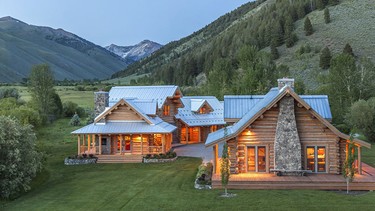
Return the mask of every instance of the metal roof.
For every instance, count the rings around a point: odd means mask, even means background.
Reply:
[[[224,110],[222,104],[218,101],[216,97],[210,96],[195,96],[191,97],[185,97],[181,98],[182,103],[184,104],[184,108],[178,108],[178,114],[174,117],[181,120],[189,126],[204,126],[217,125],[221,125],[225,124],[224,119],[223,112]],[[192,107],[194,107],[198,104],[194,102],[201,102],[200,105],[206,103],[214,110],[206,114],[200,114],[194,111]]]
[[[239,96],[232,95],[224,96],[224,119],[240,119],[260,101],[264,98],[264,95],[237,95]],[[332,116],[327,95],[300,95],[300,97],[316,111],[320,115],[327,120],[331,120]]]
[[[201,107],[205,104],[206,100],[204,99],[190,99],[191,111],[196,112],[198,112]]]
[[[72,134],[146,134],[167,133],[171,133],[177,128],[172,125],[162,121],[159,124],[151,125],[146,122],[107,122],[106,124],[98,123],[93,123],[72,132]]]
[[[167,97],[173,97],[173,96],[178,89],[178,86],[170,85],[166,86],[120,86],[112,87],[110,91],[109,92],[109,106],[111,106],[118,102],[120,99],[125,98],[150,99],[156,100],[159,110],[163,105]]]

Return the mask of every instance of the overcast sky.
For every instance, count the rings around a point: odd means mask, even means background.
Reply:
[[[48,26],[54,28],[60,28],[73,33],[99,45],[105,46],[113,43],[119,45],[133,45],[145,39],[153,40],[162,44],[165,44],[173,40],[177,40],[198,30],[226,13],[231,11],[250,0],[0,0],[0,17],[6,16],[10,16],[32,25]]]

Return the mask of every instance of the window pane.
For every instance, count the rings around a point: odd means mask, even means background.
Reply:
[[[255,147],[248,147],[248,171],[253,171],[254,173],[255,169]]]
[[[315,170],[315,147],[307,147],[307,156],[306,154],[307,160],[307,170],[310,170],[314,172]]]
[[[326,157],[325,153],[326,155],[325,151],[325,147],[317,147],[317,151],[318,167],[318,172],[325,172],[326,170],[326,160],[325,155]]]
[[[258,172],[265,172],[266,170],[266,151],[265,147],[258,147]]]

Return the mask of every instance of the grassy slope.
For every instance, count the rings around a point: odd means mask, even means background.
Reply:
[[[375,53],[374,49],[375,45],[375,5],[373,0],[343,0],[340,4],[329,8],[331,17],[331,23],[325,25],[323,11],[316,10],[308,15],[315,31],[313,35],[307,37],[304,34],[304,19],[300,20],[295,23],[296,31],[299,41],[294,47],[286,49],[284,45],[278,49],[281,56],[277,61],[278,64],[285,64],[289,66],[292,71],[293,76],[302,77],[309,87],[312,89],[316,88],[317,84],[315,75],[319,72],[319,62],[320,50],[327,46],[329,47],[333,55],[341,53],[346,43],[350,43],[355,54],[359,57],[368,57],[375,63]],[[299,56],[295,53],[301,46],[307,44],[311,46],[313,52]],[[317,54],[313,51],[317,49]]]
[[[202,191],[193,189],[193,182],[197,167],[202,160],[195,158],[180,158],[176,163],[158,164],[104,164],[77,166],[63,166],[63,157],[76,153],[76,139],[68,134],[77,127],[68,126],[68,119],[61,119],[52,125],[39,130],[38,135],[40,145],[47,155],[47,170],[34,181],[32,190],[14,201],[6,202],[0,202],[0,209],[7,210],[114,210],[122,209],[127,210],[237,210],[241,209],[288,210],[352,210],[356,209],[363,210],[371,210],[375,204],[373,192],[358,196],[348,196],[326,191],[300,190],[239,190],[231,191],[238,194],[236,198],[225,199],[218,196],[221,190],[210,190]],[[368,150],[364,150],[363,160],[375,166],[375,148]]]

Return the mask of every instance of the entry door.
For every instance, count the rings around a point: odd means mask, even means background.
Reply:
[[[247,149],[247,156],[248,172],[266,172],[266,147],[264,146],[249,146]]]
[[[306,164],[307,170],[311,170],[313,172],[326,172],[326,148],[323,146],[308,146],[306,150],[306,159],[307,157]]]

